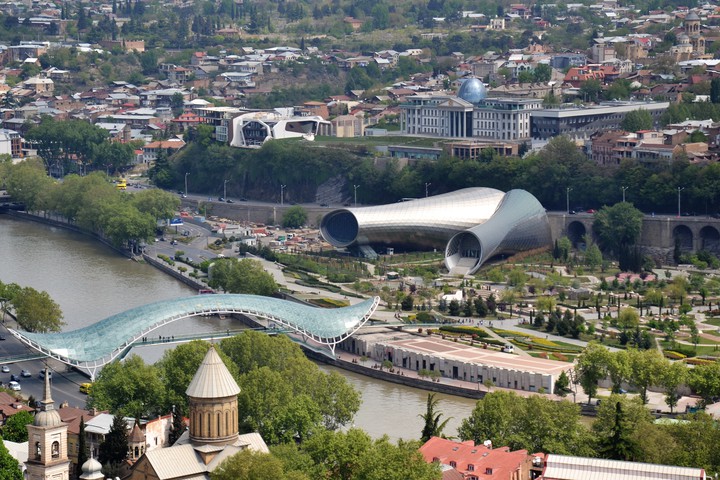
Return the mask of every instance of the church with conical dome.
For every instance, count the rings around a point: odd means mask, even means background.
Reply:
[[[173,446],[146,451],[144,438],[135,424],[129,439],[129,459],[135,460],[127,480],[139,480],[210,479],[210,473],[226,459],[241,451],[248,449],[256,452],[269,453],[268,447],[258,433],[238,434],[238,398],[240,388],[222,361],[215,348],[212,344],[186,391],[189,400],[190,426]],[[28,459],[25,463],[27,480],[70,480],[70,461],[68,457],[68,425],[63,422],[51,396],[50,381],[46,375],[44,393],[39,412],[35,415],[34,423],[28,426]],[[102,466],[95,458],[90,458],[81,467],[80,480],[103,480]]]
[[[237,396],[240,392],[240,388],[222,361],[214,346],[211,346],[195,374],[186,391],[188,397],[190,426],[173,446],[146,451],[133,466],[128,480],[145,480],[149,478],[161,480],[171,480],[184,478],[209,479],[210,473],[227,458],[245,449],[266,453],[270,451],[259,433],[238,434],[238,403]]]

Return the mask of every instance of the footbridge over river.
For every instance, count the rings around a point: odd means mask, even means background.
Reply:
[[[707,250],[716,254],[720,254],[720,219],[704,216],[645,215],[643,219],[641,235],[639,242],[640,246],[668,250],[673,250],[677,241],[682,251],[690,251]],[[566,235],[576,245],[583,242],[583,236],[587,234],[593,235],[593,229],[594,215],[586,213],[571,214],[555,212],[548,212],[548,218],[550,223],[553,240]]]
[[[67,332],[53,333],[31,333],[9,329],[10,333],[31,348],[71,366],[87,371],[93,380],[99,368],[125,354],[135,344],[141,344],[153,330],[178,320],[199,315],[239,314],[264,319],[302,336],[303,340],[309,340],[326,347],[334,354],[336,345],[352,335],[368,321],[379,304],[379,297],[375,297],[348,307],[333,309],[326,309],[274,298],[250,295],[217,294],[195,296],[157,302],[139,307],[111,316],[85,328]]]

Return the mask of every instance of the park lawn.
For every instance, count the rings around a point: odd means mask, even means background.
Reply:
[[[718,341],[720,341],[720,331],[714,330],[703,330],[703,334],[706,334],[718,337]]]
[[[693,353],[687,356],[700,356],[704,355],[711,356],[720,356],[720,345],[698,345],[697,348],[691,345],[677,344],[673,345],[667,341],[663,340],[659,342],[663,349],[671,350],[684,354]]]
[[[705,323],[711,325],[720,327],[720,318],[714,317],[716,318],[706,318],[704,322]]]

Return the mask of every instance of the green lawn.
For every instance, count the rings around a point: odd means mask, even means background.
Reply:
[[[720,318],[716,318],[706,318],[704,322],[705,323],[711,325],[720,327]]]
[[[670,350],[685,354],[690,354],[696,356],[704,355],[715,356],[720,356],[720,346],[716,345],[699,345],[696,350],[692,345],[675,344],[674,346],[669,342],[663,340],[659,342],[663,349]]]

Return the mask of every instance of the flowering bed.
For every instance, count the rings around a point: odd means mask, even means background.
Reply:
[[[687,356],[681,353],[669,350],[666,350],[663,352],[665,357],[672,360],[681,360],[687,358]]]

